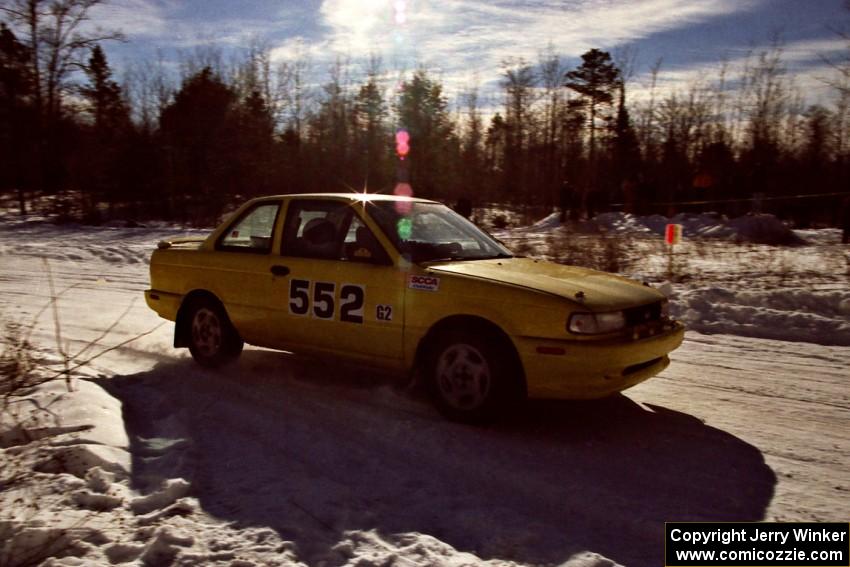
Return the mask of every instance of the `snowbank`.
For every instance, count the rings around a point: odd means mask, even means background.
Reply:
[[[333,551],[338,557],[340,567],[381,567],[391,565],[411,565],[425,567],[437,565],[448,567],[480,566],[485,567],[514,567],[519,564],[511,561],[497,560],[482,561],[475,555],[458,551],[451,546],[433,537],[417,533],[403,534],[395,537],[383,538],[373,531],[346,532],[344,539],[334,547]],[[587,552],[575,555],[558,567],[619,567],[616,563],[596,553]]]
[[[217,522],[204,513],[196,500],[188,496],[192,485],[181,478],[165,479],[157,489],[142,495],[130,487],[131,457],[120,403],[94,382],[79,380],[70,393],[62,380],[43,383],[20,397],[12,398],[11,409],[0,413],[0,468],[11,481],[0,489],[0,564],[8,566],[38,564],[45,566],[129,564],[140,566],[180,564],[185,565],[299,565],[287,543],[269,529],[235,528]]]
[[[594,224],[615,233],[648,233],[663,235],[667,224],[682,224],[683,236],[687,238],[718,238],[744,242],[779,245],[800,245],[806,242],[772,214],[764,214],[746,215],[732,219],[713,213],[692,214],[688,213],[680,213],[670,218],[659,215],[640,217],[625,213],[606,213],[593,218]]]
[[[670,218],[659,215],[639,216],[621,212],[610,212],[600,214],[589,220],[569,224],[570,229],[579,233],[592,233],[605,232],[610,234],[649,235],[663,235],[667,224],[682,224],[683,235],[688,238],[715,238],[764,244],[785,245],[796,245],[805,244],[804,240],[773,215],[767,214],[747,215],[731,219],[715,213],[704,213],[698,214],[680,213]],[[556,212],[529,226],[515,229],[520,232],[531,233],[547,232],[561,227],[560,215]]]
[[[124,428],[120,402],[108,394],[98,385],[89,381],[75,380],[73,384],[74,391],[70,391],[63,380],[53,380],[39,386],[29,395],[16,399],[7,412],[0,413],[0,446],[7,447],[45,438],[49,446],[56,447],[79,445],[99,445],[126,451],[129,447],[129,441]]]
[[[747,290],[712,287],[707,287],[680,291],[672,297],[671,307],[674,315],[685,322],[689,329],[705,333],[719,333],[830,345],[850,346],[850,291],[816,291],[802,288],[762,290]]]

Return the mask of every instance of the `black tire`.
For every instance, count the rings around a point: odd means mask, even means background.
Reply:
[[[521,370],[514,354],[513,346],[492,332],[483,332],[479,329],[446,331],[438,337],[430,351],[427,367],[427,385],[434,403],[441,413],[452,420],[468,423],[486,423],[511,414],[526,399],[521,374]]]
[[[217,302],[210,299],[199,299],[192,302],[186,313],[186,330],[189,349],[195,361],[203,366],[213,368],[222,366],[236,359],[241,353],[244,343],[234,328],[221,305]]]

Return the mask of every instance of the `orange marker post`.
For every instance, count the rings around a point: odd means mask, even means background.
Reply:
[[[665,233],[665,241],[668,246],[668,280],[672,282],[673,276],[673,249],[676,244],[680,243],[682,234],[682,224],[671,224],[666,224]]]

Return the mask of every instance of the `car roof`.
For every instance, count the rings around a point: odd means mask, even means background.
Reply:
[[[254,202],[260,201],[286,199],[306,199],[333,200],[342,200],[351,202],[378,201],[404,201],[428,203],[438,203],[432,200],[413,197],[408,197],[385,194],[371,193],[336,193],[308,193],[292,194],[270,195],[253,199]]]

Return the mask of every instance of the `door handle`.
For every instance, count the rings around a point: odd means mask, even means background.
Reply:
[[[290,274],[290,270],[287,266],[279,265],[273,265],[270,269],[271,273],[276,276],[286,276]]]

